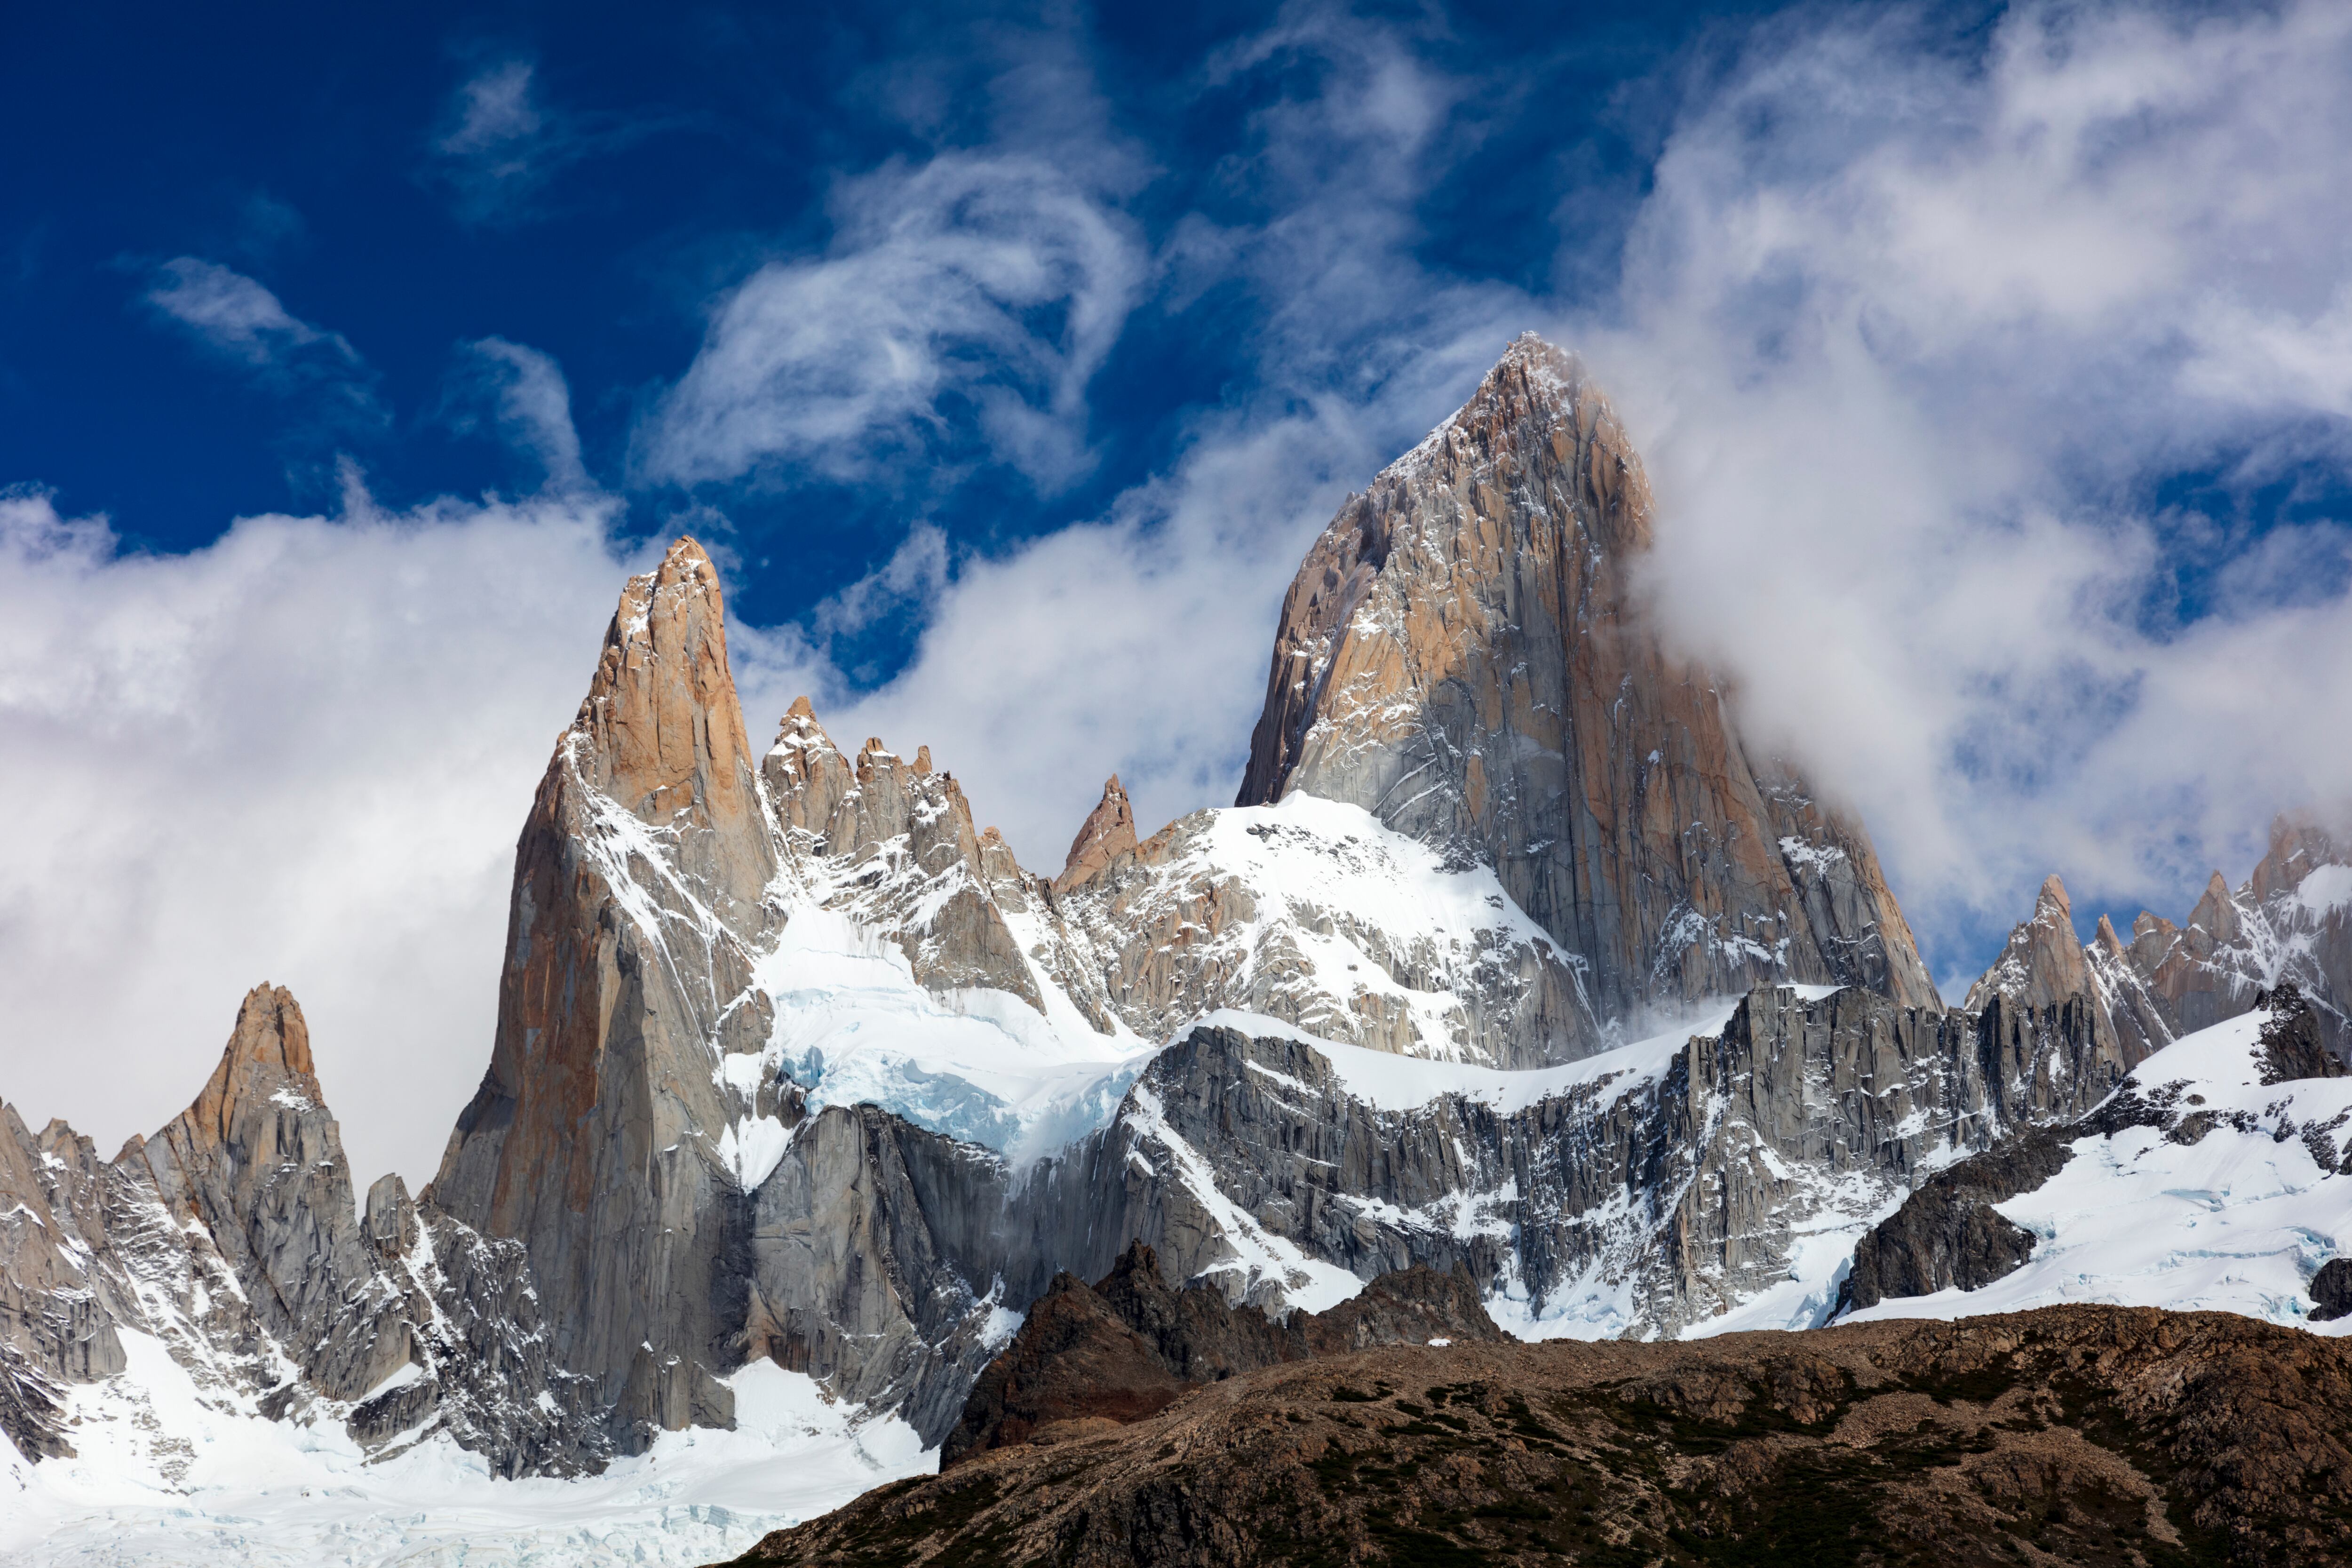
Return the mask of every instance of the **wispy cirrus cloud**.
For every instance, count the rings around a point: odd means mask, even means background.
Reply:
[[[485,426],[538,462],[550,489],[575,492],[593,488],[583,461],[580,439],[572,416],[569,386],[558,363],[545,353],[502,338],[491,337],[463,344],[444,402],[444,416],[454,430],[467,434]]]
[[[677,118],[630,119],[568,109],[550,103],[541,88],[539,63],[530,57],[511,56],[481,66],[451,91],[429,142],[428,177],[446,193],[455,215],[464,222],[490,226],[520,225],[545,215],[552,184],[570,167],[684,123]]]
[[[331,423],[381,424],[385,416],[376,393],[377,375],[342,335],[316,326],[291,314],[274,292],[255,279],[213,261],[183,255],[156,267],[140,300],[156,318],[271,391],[316,395],[316,410]]]
[[[793,466],[835,479],[870,480],[928,449],[950,424],[949,399],[968,407],[993,457],[1051,490],[1087,467],[1086,386],[1116,340],[1145,281],[1149,263],[1136,225],[1050,156],[1021,151],[955,151],[915,165],[895,163],[839,184],[832,204],[836,233],[824,255],[767,262],[717,302],[697,359],[638,431],[637,470],[649,480],[690,485],[739,479],[772,466]]]

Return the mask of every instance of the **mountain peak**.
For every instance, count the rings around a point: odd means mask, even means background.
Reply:
[[[696,540],[681,535],[654,571],[630,578],[622,594],[573,730],[587,742],[584,762],[598,790],[644,819],[661,826],[688,812],[713,819],[740,816],[749,808],[752,764],[727,653],[722,592],[716,568]]]
[[[1971,988],[1963,1005],[1971,1012],[1987,1005],[1996,994],[2029,1010],[2057,1005],[2076,997],[2092,998],[2096,993],[2088,956],[2074,927],[2069,897],[2061,877],[2053,872],[2041,886],[2032,916],[2014,927],[2002,953]],[[2103,941],[2120,949],[2110,924],[2102,918]]]
[[[215,1069],[185,1116],[193,1131],[213,1142],[224,1141],[243,1100],[250,1094],[276,1089],[284,1079],[297,1079],[297,1091],[314,1100],[320,1099],[305,1018],[290,992],[265,982],[249,991],[241,1004],[235,1026]]]
[[[1064,868],[1052,886],[1056,893],[1066,892],[1085,884],[1106,868],[1116,857],[1137,847],[1138,840],[1129,798],[1114,772],[1107,781],[1100,800],[1081,826],[1071,846]]]
[[[1580,360],[1531,333],[1513,342],[1461,408],[1343,506],[1306,557],[1283,605],[1263,709],[1237,804],[1260,806],[1299,793],[1353,805],[1455,860],[1492,864],[1509,895],[1566,951],[1591,960],[1591,1015],[1560,1031],[1592,1045],[1643,1016],[1771,981],[1858,984],[1916,1005],[1938,1000],[1862,827],[1815,804],[1819,792],[1771,759],[1747,756],[1712,674],[1669,655],[1632,589],[1633,561],[1651,545],[1652,498],[1630,438]]]

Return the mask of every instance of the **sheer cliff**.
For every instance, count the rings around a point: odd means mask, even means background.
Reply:
[[[1349,803],[1449,857],[1491,864],[1510,897],[1570,956],[1584,986],[1574,1030],[1587,1047],[1647,1014],[1777,981],[1860,985],[1906,1005],[1937,1005],[1936,994],[1861,824],[1831,808],[1786,763],[1748,753],[1716,675],[1671,655],[1644,620],[1630,579],[1652,540],[1653,510],[1642,466],[1615,415],[1580,362],[1529,334],[1516,342],[1463,408],[1345,506],[1310,551],[1286,596],[1239,805],[1266,805],[1300,793]]]

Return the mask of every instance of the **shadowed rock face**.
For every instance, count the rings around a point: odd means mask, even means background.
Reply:
[[[2352,1258],[2339,1258],[2329,1261],[2317,1270],[2309,1287],[2309,1291],[2316,1306],[2307,1321],[2328,1321],[2352,1315]]]
[[[1978,1289],[2018,1269],[2032,1256],[2034,1236],[1998,1213],[1994,1205],[2040,1187],[2068,1163],[2076,1129],[2047,1126],[2029,1129],[1929,1178],[1912,1192],[1896,1213],[1870,1230],[1856,1246],[1850,1272],[1840,1291],[1835,1312],[1868,1308],[1889,1297],[1925,1296],[1946,1289]]]
[[[2077,1119],[2112,1091],[2126,1069],[2094,1035],[2084,1002],[2027,1012],[2001,999],[1978,1016],[1903,1008],[1858,989],[1809,1002],[1769,988],[1751,994],[1717,1037],[1696,1037],[1650,1073],[1602,1076],[1515,1108],[1443,1092],[1411,1109],[1387,1109],[1355,1097],[1324,1056],[1304,1043],[1201,1027],[1153,1062],[1129,1103],[1150,1097],[1150,1116],[1124,1114],[1102,1142],[1066,1166],[1076,1192],[1113,1177],[1129,1188],[1117,1235],[1141,1236],[1181,1279],[1207,1275],[1236,1300],[1267,1288],[1234,1260],[1262,1234],[1367,1279],[1419,1263],[1521,1292],[1533,1310],[1605,1294],[1623,1300],[1623,1315],[1592,1322],[1593,1331],[1675,1334],[1787,1278],[1800,1230],[1895,1205],[1940,1149],[1988,1150],[2015,1131]],[[1175,1174],[1203,1167],[1255,1235],[1211,1222]]]
[[[223,1263],[242,1280],[259,1279],[267,1289],[247,1293],[264,1330],[279,1342],[303,1347],[297,1358],[311,1384],[331,1399],[355,1399],[412,1358],[404,1302],[383,1301],[375,1312],[345,1312],[344,1304],[376,1270],[357,1220],[351,1176],[314,1071],[306,1024],[290,993],[264,984],[247,994],[221,1061],[193,1106],[141,1148],[140,1153],[165,1210],[199,1219],[221,1251]]]
[[[2068,1306],[1953,1323],[1894,1322],[1664,1344],[1559,1342],[1389,1349],[1265,1369],[1196,1387],[1132,1425],[1066,1427],[1056,1442],[1001,1447],[940,1474],[876,1489],[841,1510],[762,1540],[741,1564],[1054,1563],[1076,1568],[1230,1568],[1291,1563],[1715,1563],[2011,1564],[2206,1563],[2312,1568],[2352,1563],[2341,1503],[2352,1483],[2352,1345],[2227,1314]]]
[[[1615,416],[1578,361],[1528,334],[1515,343],[1462,410],[1348,503],[1311,550],[1285,600],[1267,687],[1239,804],[1267,804],[1295,791],[1359,805],[1408,836],[1494,865],[1510,896],[1584,966],[1591,1037],[1648,1011],[1784,981],[1861,985],[1906,1005],[1936,1005],[1936,993],[1860,825],[1830,809],[1786,766],[1750,757],[1738,736],[1713,674],[1671,658],[1637,614],[1629,575],[1651,542],[1651,507],[1642,468]]]
[[[1219,1292],[1199,1286],[1172,1291],[1163,1280],[1155,1251],[1137,1240],[1092,1289],[1066,1273],[1058,1275],[1032,1310],[1013,1342],[983,1371],[940,1455],[943,1468],[989,1449],[1053,1438],[1056,1433],[1140,1419],[1166,1406],[1189,1387],[1281,1363],[1386,1345],[1498,1342],[1504,1338],[1480,1302],[1477,1288],[1464,1270],[1444,1275],[1422,1266],[1376,1279],[1357,1297],[1320,1314],[1296,1314],[1280,1322],[1246,1308],[1235,1310]]]
[[[609,1449],[591,1392],[554,1363],[520,1246],[490,1241],[410,1197],[396,1175],[378,1181],[356,1213],[348,1164],[313,1071],[306,1025],[291,994],[265,984],[247,995],[219,1064],[190,1109],[152,1137],[132,1140],[110,1162],[60,1121],[31,1135],[12,1110],[0,1106],[0,1197],[10,1215],[0,1226],[0,1429],[37,1458],[72,1454],[60,1398],[66,1386],[123,1372],[122,1330],[155,1338],[205,1396],[249,1398],[268,1417],[341,1422],[362,1447],[383,1450],[445,1431],[502,1475],[599,1468]],[[157,1448],[167,1479],[184,1473],[187,1461]]]

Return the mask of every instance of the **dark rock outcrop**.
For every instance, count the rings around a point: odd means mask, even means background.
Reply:
[[[2343,1061],[2331,1053],[2325,1043],[2322,1016],[2291,980],[2257,994],[2255,1006],[2269,1013],[2262,1027],[2259,1045],[2262,1084],[2268,1086],[2301,1079],[2344,1077],[2347,1070]]]
[[[2307,1321],[2328,1321],[2352,1316],[2352,1258],[2337,1258],[2323,1265],[2315,1273],[2308,1288],[2308,1292],[2315,1303],[2314,1310],[2307,1315]]]
[[[1359,1296],[1321,1314],[1295,1314],[1284,1321],[1230,1305],[1220,1292],[1199,1286],[1172,1290],[1163,1280],[1155,1251],[1137,1240],[1091,1289],[1068,1273],[1057,1275],[1011,1343],[982,1373],[940,1455],[943,1468],[986,1450],[1144,1418],[1162,1408],[1192,1386],[1283,1363],[1386,1345],[1495,1342],[1504,1337],[1481,1305],[1475,1285],[1460,1268],[1447,1276],[1421,1266],[1376,1279]]]
[[[768,1537],[738,1562],[745,1565],[1050,1562],[1077,1568],[1242,1568],[1293,1563],[1928,1563],[1980,1568],[2022,1563],[2200,1563],[2336,1568],[2352,1562],[2341,1506],[2352,1479],[2352,1344],[2229,1314],[2077,1306],[1948,1323],[1902,1321],[1662,1344],[1559,1342],[1383,1349],[1255,1372],[1197,1387],[1145,1419],[992,1450],[940,1474],[880,1488],[835,1513]]]
[[[2040,1187],[2070,1161],[2075,1129],[2045,1126],[2030,1129],[1929,1177],[1907,1197],[1895,1214],[1871,1229],[1858,1243],[1834,1312],[1872,1307],[1888,1297],[1923,1296],[1946,1289],[1978,1289],[2014,1271],[2031,1258],[2035,1237],[1997,1212],[1993,1205]]]

